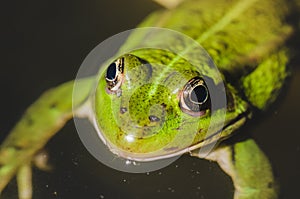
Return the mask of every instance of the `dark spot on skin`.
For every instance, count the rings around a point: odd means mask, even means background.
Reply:
[[[119,133],[116,134],[117,138],[117,140],[122,140],[120,139],[124,138],[124,134],[119,127]]]
[[[204,11],[197,9],[191,9],[189,10],[190,14],[194,15],[193,14],[199,15]]]
[[[227,93],[226,91],[227,105],[227,111],[231,112],[235,110],[234,107],[235,109],[234,103],[235,105],[234,100],[234,98],[232,94],[228,91]]]
[[[5,160],[2,160],[0,163],[0,171],[1,169],[5,164]]]
[[[255,16],[263,15],[264,13],[264,11],[260,9],[256,9],[258,10],[255,10]]]
[[[23,149],[24,147],[16,145],[14,145],[13,148],[17,151],[19,151]]]
[[[274,187],[273,182],[269,182],[268,185],[269,190],[270,189]]]
[[[168,61],[173,59],[173,57],[168,54],[165,54],[163,56],[166,59],[164,61],[168,62]],[[161,56],[162,56],[162,55]],[[163,61],[163,60],[162,60]]]
[[[127,147],[124,149],[128,151],[131,152],[130,148],[128,147]]]
[[[235,150],[233,145],[230,146],[231,151],[231,155],[232,163],[235,164]]]
[[[152,115],[150,115],[149,118],[150,121],[153,122],[159,122],[160,120],[161,119],[156,116]]]
[[[222,51],[221,49],[214,48],[215,52],[219,55],[223,52]]]
[[[28,126],[32,126],[34,122],[32,118],[28,117],[27,117],[26,121],[28,125]]]
[[[184,31],[189,30],[192,28],[190,26],[184,25],[182,27],[181,25],[181,29]]]
[[[239,22],[239,20],[235,19],[234,19],[230,22],[233,24],[238,24]]]
[[[203,130],[203,128],[199,129],[197,133],[201,133]]]
[[[227,50],[229,46],[228,43],[224,42],[222,42],[222,44],[225,50]]]
[[[219,31],[218,34],[221,35],[227,35],[227,32],[223,31]]]
[[[120,109],[120,113],[123,114],[127,112],[127,108],[125,107],[121,107]]]
[[[54,102],[50,105],[50,109],[55,109],[57,107],[57,103],[55,102]]]

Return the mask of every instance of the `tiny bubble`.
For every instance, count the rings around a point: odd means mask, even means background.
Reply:
[[[197,188],[199,191],[201,187],[199,186]]]
[[[162,175],[162,172],[159,172],[158,175]]]
[[[100,199],[104,199],[104,195],[100,195]]]
[[[149,171],[148,173],[147,171],[146,175],[150,175]]]
[[[124,184],[127,180],[125,179],[123,179]]]
[[[175,165],[175,168],[178,168],[179,166],[180,165]]]
[[[170,186],[169,188],[168,186],[168,190],[173,193],[174,192],[176,191],[172,188]]]
[[[130,160],[126,160],[125,164],[128,165],[132,164],[131,163],[131,161]]]
[[[141,164],[135,161],[134,161],[132,162],[134,166],[140,165]]]
[[[72,161],[75,166],[78,166],[79,162],[78,164],[78,160],[74,159]]]

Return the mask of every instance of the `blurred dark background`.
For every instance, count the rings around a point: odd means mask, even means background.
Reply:
[[[1,89],[0,140],[2,140],[21,116],[24,110],[45,90],[66,81],[74,78],[81,63],[87,54],[97,45],[108,37],[120,32],[135,27],[148,13],[161,7],[149,0],[120,0],[116,1],[106,0],[71,1],[61,0],[31,0],[25,1],[17,0],[1,1],[0,14],[0,26],[1,66],[0,81]],[[206,198],[210,199],[221,198],[231,199],[233,194],[233,187],[229,178],[215,164],[185,155],[172,164],[161,170],[144,174],[133,174],[120,172],[104,166],[92,157],[83,146],[71,121],[49,142],[46,148],[50,155],[50,163],[54,169],[50,172],[45,172],[34,169],[33,181],[34,185],[34,198],[58,198],[62,199],[77,198],[105,199],[130,198],[154,198],[161,199],[170,198],[174,199],[185,198]],[[300,198],[299,188],[300,170],[300,134],[299,130],[300,98],[300,80],[299,61],[293,60],[294,70],[288,86],[278,105],[272,108],[264,118],[253,125],[243,130],[252,134],[271,160],[281,186],[281,198]],[[17,198],[17,189],[14,179],[2,194],[2,199],[10,199]]]

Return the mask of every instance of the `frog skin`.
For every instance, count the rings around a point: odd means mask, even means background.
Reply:
[[[191,148],[191,155],[216,161],[225,172],[232,178],[235,189],[234,198],[242,199],[247,198],[278,198],[277,191],[271,165],[267,158],[251,138],[240,140],[236,142],[222,142],[208,156],[204,157],[198,152],[200,148],[214,141],[215,136],[208,140],[204,136],[210,120],[215,119],[210,117],[208,104],[203,111],[190,111],[189,106],[185,107],[181,104],[183,94],[180,90],[172,94],[164,87],[164,83],[169,86],[179,82],[183,91],[189,81],[211,80],[216,87],[220,83],[218,79],[210,74],[209,70],[202,73],[197,72],[194,65],[181,58],[174,60],[175,55],[160,50],[150,49],[142,49],[131,52],[116,59],[115,66],[121,61],[125,71],[120,71],[121,76],[129,73],[136,90],[130,90],[130,81],[123,80],[112,85],[107,72],[100,75],[96,93],[96,117],[98,125],[107,140],[124,151],[142,154],[163,147],[164,143],[158,145],[155,140],[168,142],[181,129],[192,130],[197,134],[190,147],[175,141],[173,148]],[[276,99],[289,73],[286,66],[290,56],[289,50],[285,47],[285,43],[295,31],[292,25],[287,23],[286,19],[295,7],[292,1],[288,3],[282,0],[273,1],[269,0],[264,1],[248,0],[232,1],[220,0],[206,1],[188,0],[171,9],[154,12],[141,23],[139,27],[160,27],[172,29],[187,35],[197,41],[207,51],[222,74],[228,103],[226,113],[225,128],[219,132],[215,132],[220,141],[229,137],[241,126],[257,112],[266,110]],[[72,104],[73,81],[69,82],[45,92],[36,102],[32,104],[1,145],[0,152],[0,189],[1,191],[16,173],[17,177],[20,198],[31,198],[30,177],[31,173],[30,168],[34,156],[47,142],[67,121],[73,117],[72,106],[75,110],[74,115],[85,105],[87,100],[91,100],[90,91],[94,84],[95,77],[80,80],[78,84],[82,95],[76,97]],[[127,136],[117,129],[118,125],[122,124],[124,129],[130,130],[129,122],[133,122],[139,126],[144,126],[135,135],[143,134],[145,139],[137,139],[130,146],[119,137]],[[136,43],[149,42],[144,35],[136,35],[132,34],[124,45],[130,46]],[[159,41],[185,49],[184,43],[172,38],[161,38],[157,35]],[[146,127],[162,125],[162,118],[170,124],[160,129],[162,133],[149,132]],[[193,122],[184,126],[181,122],[182,118],[193,121],[201,115],[201,124]],[[158,72],[157,65],[169,65],[166,71],[157,77]],[[183,76],[185,81],[176,77],[167,78],[170,73],[175,72]],[[151,66],[152,76],[144,74]],[[103,102],[107,108],[97,108],[102,106]],[[122,94],[116,92],[122,88]],[[170,96],[171,100],[167,100],[166,96]],[[147,81],[153,82],[147,85]]]

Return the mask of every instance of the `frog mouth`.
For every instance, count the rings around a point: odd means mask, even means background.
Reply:
[[[202,154],[198,154],[204,157],[211,151],[216,147],[214,146],[229,137],[233,135],[233,133],[232,132],[242,126],[251,115],[251,113],[249,109],[247,109],[247,110],[228,122],[221,128],[214,133],[210,135],[204,139],[191,146],[184,149],[180,149],[176,151],[176,148],[175,148],[171,150],[172,152],[161,156],[148,158],[147,159],[139,160],[137,161],[150,161],[162,159],[167,158],[171,158],[177,156],[179,156],[185,153],[190,153],[195,150],[197,149],[201,149]],[[164,150],[168,150],[170,149],[166,149]]]
[[[246,111],[240,114],[236,117],[228,122],[221,128],[214,133],[210,135],[204,139],[189,147],[187,152],[189,152],[212,144],[214,145],[219,143],[229,137],[233,136],[234,134],[233,132],[242,126],[251,116],[251,112],[248,107],[248,109]]]
[[[124,152],[124,151],[120,153],[120,151],[116,154],[124,158],[131,160],[143,162],[147,162],[154,161],[162,159],[179,157],[181,155],[185,153],[190,153],[195,150],[197,149],[201,149],[201,152],[204,152],[203,154],[201,153],[202,157],[205,157],[210,151],[214,149],[215,145],[219,143],[223,140],[233,135],[233,131],[237,129],[244,124],[251,114],[250,110],[248,108],[247,110],[228,122],[221,128],[214,133],[210,135],[204,139],[188,147],[181,149],[175,147],[171,149],[167,148],[161,149],[167,152],[161,155],[156,154],[156,155],[145,157],[144,155],[146,154],[139,154],[141,155],[135,154],[133,157],[131,153]]]

